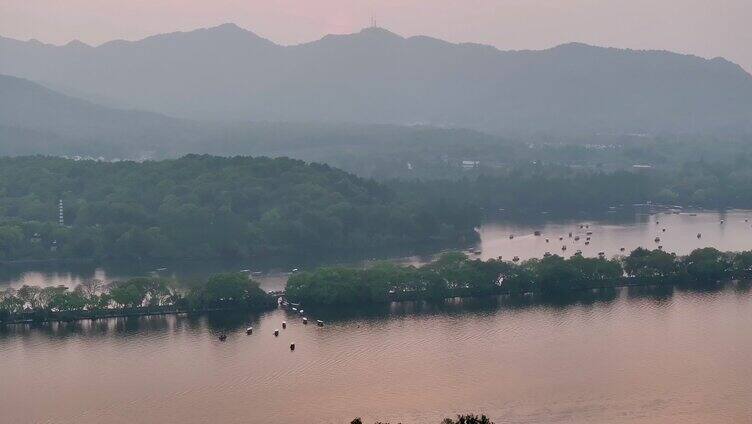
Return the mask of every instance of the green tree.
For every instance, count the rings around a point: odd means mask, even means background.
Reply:
[[[624,269],[629,275],[647,280],[653,280],[658,281],[663,278],[666,283],[672,282],[664,279],[665,277],[676,276],[679,272],[679,264],[675,255],[656,249],[651,251],[643,248],[638,248],[633,251],[624,260]]]
[[[733,267],[732,258],[727,254],[721,252],[714,248],[709,247],[700,249],[693,250],[684,260],[687,272],[696,282],[707,283],[713,283],[730,277]]]

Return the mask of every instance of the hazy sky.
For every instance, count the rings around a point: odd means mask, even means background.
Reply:
[[[232,22],[279,43],[291,44],[318,39],[324,34],[354,32],[367,25],[373,15],[379,25],[403,35],[425,34],[452,41],[471,41],[494,45],[502,49],[540,49],[571,41],[607,46],[638,48],[665,49],[708,57],[723,56],[752,71],[752,0],[0,0],[0,34],[19,39],[37,38],[42,41],[60,44],[76,38],[93,45],[113,39],[136,39],[157,33],[185,30]]]

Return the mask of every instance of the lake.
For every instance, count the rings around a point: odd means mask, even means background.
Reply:
[[[747,287],[732,287],[704,293],[625,289],[567,304],[512,303],[499,298],[450,300],[438,305],[408,302],[354,311],[306,311],[312,319],[324,318],[326,326],[302,325],[300,318],[282,309],[259,315],[149,317],[10,327],[0,331],[0,410],[3,423],[249,423],[262,422],[307,423],[346,423],[360,415],[367,424],[377,420],[408,423],[437,423],[443,417],[470,411],[489,414],[497,423],[736,423],[752,421],[752,295]],[[276,339],[271,333],[286,319],[288,326]],[[218,333],[228,331],[227,342],[217,341]],[[250,323],[256,330],[247,336],[243,328]],[[295,341],[295,352],[287,346]]]
[[[633,288],[582,295],[573,301],[547,305],[528,298],[515,302],[502,298],[448,300],[440,304],[408,302],[359,309],[307,311],[310,319],[325,319],[326,326],[302,325],[300,318],[282,309],[257,315],[163,316],[9,327],[0,331],[0,410],[2,423],[188,423],[224,422],[347,423],[358,415],[367,422],[438,423],[442,417],[465,412],[487,413],[498,423],[752,423],[752,294],[747,286],[731,286],[707,293]],[[541,257],[545,252],[560,253],[562,245],[591,257],[602,251],[611,257],[639,246],[658,246],[681,255],[708,245],[724,250],[752,250],[752,227],[747,210],[726,212],[610,214],[597,219],[555,220],[542,215],[522,220],[497,219],[480,227],[480,242],[466,251],[473,257]],[[47,264],[5,267],[2,285],[41,284],[74,284],[89,277],[108,281],[151,272],[154,264],[66,265]],[[158,275],[191,279],[250,265],[234,263],[173,263]],[[288,269],[298,263],[313,267],[316,261],[256,266],[265,272],[260,278],[267,291],[284,287]],[[401,263],[425,264],[440,252],[414,256],[401,254],[386,258]],[[372,260],[343,259],[340,263],[367,266]],[[276,339],[272,334],[284,320],[290,324]],[[245,326],[254,325],[254,335],[245,335]],[[225,343],[216,338],[224,331],[229,335]],[[592,232],[590,245],[584,245],[587,231]]]
[[[656,248],[661,245],[665,251],[683,255],[690,253],[693,249],[711,246],[724,251],[752,250],[752,211],[734,210],[721,213],[717,212],[675,213],[670,212],[648,213],[638,213],[633,215],[608,217],[597,220],[542,220],[525,224],[506,222],[485,224],[480,228],[481,240],[479,247],[482,259],[494,258],[501,255],[508,260],[515,256],[525,259],[532,257],[541,257],[547,252],[568,256],[581,249],[583,256],[594,256],[603,251],[608,257],[628,253],[637,247]],[[588,232],[592,232],[590,244],[585,244]],[[541,236],[535,236],[534,231],[541,231]],[[561,246],[568,246],[566,251],[561,250]],[[580,240],[575,240],[575,236],[580,236]],[[654,241],[657,236],[661,241]],[[569,237],[570,231],[574,237]]]
[[[653,248],[661,246],[667,251],[685,255],[695,248],[710,246],[723,250],[752,250],[752,211],[736,210],[721,212],[698,211],[678,213],[630,209],[614,211],[596,218],[557,219],[542,215],[521,217],[495,216],[479,228],[480,241],[477,246],[457,246],[458,249],[466,249],[470,256],[485,259],[501,256],[508,261],[517,256],[521,259],[543,256],[546,252],[570,255],[580,249],[585,256],[596,256],[600,251],[609,256],[627,253],[638,246]],[[402,252],[384,252],[372,255],[367,252],[355,252],[348,257],[328,258],[323,259],[312,255],[295,258],[279,258],[275,261],[245,262],[204,261],[167,263],[115,263],[103,265],[83,264],[25,264],[0,266],[0,288],[8,285],[18,287],[24,284],[45,286],[62,284],[73,287],[85,279],[97,278],[106,282],[151,274],[183,280],[202,279],[214,273],[247,269],[262,271],[262,275],[254,276],[265,290],[280,290],[284,288],[289,272],[292,268],[308,269],[324,264],[342,264],[350,266],[368,266],[374,259],[362,260],[363,255],[406,264],[420,265],[435,258],[438,252],[429,250],[417,256]],[[588,231],[592,232],[590,244],[585,244]],[[541,231],[541,236],[535,236],[534,231]],[[655,237],[660,237],[660,242],[654,242]],[[567,251],[560,250],[566,244]]]

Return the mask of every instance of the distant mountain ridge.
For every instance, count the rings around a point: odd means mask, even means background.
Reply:
[[[319,40],[294,46],[281,46],[231,23],[211,28],[157,35],[137,41],[113,41],[94,47],[78,42],[57,46],[0,38],[0,73],[31,79],[66,93],[93,99],[106,99],[112,104],[185,118],[228,121],[270,121],[409,125],[416,124],[473,129],[501,134],[690,133],[752,132],[752,77],[739,66],[721,58],[709,59],[661,51],[641,51],[595,47],[573,42],[542,51],[504,51],[478,44],[455,44],[425,36],[405,38],[381,28],[368,28],[354,34],[326,36]]]
[[[287,156],[310,161],[327,163],[364,176],[378,176],[385,169],[414,176],[418,172],[409,172],[406,163],[420,164],[421,172],[426,173],[437,167],[445,169],[450,156],[455,162],[468,155],[478,155],[480,151],[509,152],[518,144],[472,130],[382,125],[267,123],[213,123],[174,118],[154,113],[110,108],[59,93],[28,80],[0,74],[0,156],[41,155],[75,156],[111,159],[154,159],[179,157],[191,153],[207,153],[225,156],[244,155]]]
[[[148,112],[114,109],[62,94],[25,79],[0,74],[0,151],[0,155],[50,154],[55,155],[83,154],[97,156],[108,152],[109,157],[125,155],[130,158],[149,156],[151,152],[169,150],[171,141],[177,139],[188,144],[207,132],[203,127],[195,123]]]

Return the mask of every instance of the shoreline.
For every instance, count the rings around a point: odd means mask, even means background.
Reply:
[[[277,309],[287,309],[279,305],[271,308],[253,308],[235,307],[188,309],[170,306],[157,308],[138,308],[124,309],[96,311],[82,311],[79,315],[70,311],[58,312],[46,312],[51,315],[62,315],[69,314],[78,316],[60,317],[50,316],[36,320],[32,318],[13,319],[8,321],[0,321],[1,326],[87,321],[94,321],[102,319],[137,317],[151,316],[204,314],[218,312],[267,312]],[[388,300],[381,302],[352,303],[335,305],[319,305],[313,304],[308,307],[319,308],[346,307],[383,305],[395,302],[404,302],[427,301],[441,302],[452,299],[468,299],[475,298],[480,299],[503,296],[508,297],[516,296],[523,297],[532,296],[546,298],[546,295],[531,291],[516,292],[508,291],[497,291],[485,294],[465,293],[469,289],[456,289],[458,291],[440,299],[432,299],[415,295],[393,294]],[[646,288],[672,288],[681,287],[681,284],[659,284],[647,282],[634,282],[624,281],[618,284],[569,289],[566,293],[559,293],[558,296],[564,296],[578,293],[639,287]],[[715,285],[722,285],[732,283],[740,283],[740,279],[731,279],[719,282]],[[268,294],[278,297],[286,297],[285,293],[277,291]],[[622,280],[631,280],[626,277]]]

